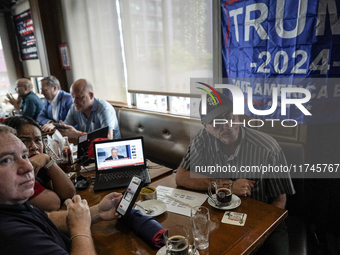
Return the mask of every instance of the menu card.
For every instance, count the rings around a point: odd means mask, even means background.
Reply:
[[[190,207],[173,200],[172,199],[165,196],[166,194],[171,196],[181,201],[183,201],[183,203],[188,204],[191,206],[201,206],[207,198],[207,195],[205,194],[198,193],[179,189],[162,186],[161,185],[157,187],[157,199],[163,201],[167,206],[167,211],[183,215],[188,216],[190,217],[190,213],[191,209]]]

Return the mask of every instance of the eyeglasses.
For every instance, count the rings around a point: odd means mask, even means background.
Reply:
[[[46,92],[52,89],[52,87],[50,87],[46,89],[43,89],[41,86],[40,91],[42,92]]]
[[[25,87],[25,85],[16,85],[15,90],[16,90],[20,87]]]
[[[234,121],[233,122],[238,120],[238,115],[233,115],[233,113],[231,112],[226,112],[228,113],[221,114],[214,119],[225,120],[229,121],[224,124],[226,124],[230,121]],[[218,128],[223,125],[217,125],[213,128]],[[209,124],[213,126],[213,121],[210,123]]]
[[[235,121],[237,119],[237,115],[233,115],[233,113],[231,112],[228,112],[221,114],[214,118],[215,119],[222,119],[231,120]]]
[[[235,117],[232,112],[228,112],[224,113],[216,117],[216,119],[231,119],[235,118]]]

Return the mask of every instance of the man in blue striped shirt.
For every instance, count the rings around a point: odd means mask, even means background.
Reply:
[[[278,144],[272,137],[268,135],[253,129],[242,127],[237,115],[233,115],[233,104],[231,100],[223,94],[218,92],[222,102],[222,105],[216,96],[217,105],[207,103],[207,115],[201,115],[201,121],[204,127],[193,139],[178,169],[176,177],[177,185],[192,189],[201,190],[207,190],[210,182],[216,179],[229,179],[233,180],[233,194],[240,196],[247,196],[284,209],[286,202],[286,194],[294,194],[295,192],[289,173],[281,171],[273,173],[257,171],[251,171],[248,169],[261,169],[262,166],[281,168],[287,164],[283,151]],[[278,229],[280,237],[274,237],[276,243],[277,239],[283,237],[284,239],[279,246],[273,249],[271,254],[287,254],[288,250],[288,236],[284,226]],[[213,125],[213,119],[219,119],[223,124]],[[281,231],[283,227],[283,235]]]

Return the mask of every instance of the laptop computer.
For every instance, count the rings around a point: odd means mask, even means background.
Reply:
[[[88,133],[78,137],[78,144],[77,159],[77,163],[79,164],[83,164],[87,165],[90,163],[94,163],[94,160],[88,159],[88,156],[89,146],[92,141],[97,138],[107,138],[108,132],[108,126],[105,127],[101,128],[100,128]]]
[[[108,189],[112,189],[122,187],[127,187],[130,181],[132,176],[138,176],[142,178],[146,184],[150,183],[151,181],[147,167],[144,151],[143,137],[132,137],[123,139],[109,140],[94,142],[94,149],[95,161],[96,175],[93,190],[96,191]]]

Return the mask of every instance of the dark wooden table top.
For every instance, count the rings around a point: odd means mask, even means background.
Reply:
[[[211,220],[210,227],[210,246],[206,249],[198,252],[202,255],[239,254],[249,254],[265,240],[266,238],[288,215],[287,211],[259,201],[246,197],[242,197],[240,206],[232,211],[239,212],[247,214],[247,218],[244,226],[236,226],[222,223],[221,220],[225,211],[211,207],[206,200],[203,205],[209,208]],[[92,225],[92,232],[97,252],[102,255],[111,254],[132,254],[153,255],[157,253],[158,249],[151,247],[140,238],[116,221],[102,222]],[[175,175],[165,168],[158,168],[154,170],[150,169],[150,174],[152,178],[152,182],[150,185],[157,187],[159,185],[171,187],[176,187]],[[189,217],[169,212],[166,212],[155,219],[165,227],[175,224],[181,224],[191,229],[190,221]],[[112,191],[93,192],[91,184],[86,190],[76,192],[87,200],[90,205],[96,204],[107,194]],[[124,189],[113,190],[122,193]]]

